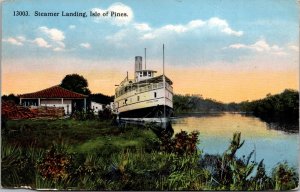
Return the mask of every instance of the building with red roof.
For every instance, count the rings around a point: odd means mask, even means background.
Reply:
[[[60,107],[64,107],[65,112],[66,114],[70,114],[76,109],[77,109],[81,108],[86,109],[86,99],[88,96],[71,91],[61,87],[58,85],[39,91],[36,92],[19,95],[20,99],[20,105],[27,106],[43,106]]]

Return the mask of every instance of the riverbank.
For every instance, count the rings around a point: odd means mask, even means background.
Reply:
[[[198,111],[193,112],[184,112],[176,113],[173,118],[190,117],[200,117],[204,116],[202,117],[209,116],[218,116],[226,114],[236,114],[249,115],[253,115],[253,113],[251,112],[235,111],[214,111],[206,112],[200,111]]]
[[[1,129],[8,132],[2,137],[2,141],[12,145],[20,146],[24,148],[29,147],[34,147],[42,149],[46,149],[53,144],[59,144],[63,143],[65,145],[71,146],[72,150],[79,152],[76,150],[89,152],[90,151],[100,150],[109,144],[113,148],[119,148],[120,150],[127,147],[146,147],[147,143],[147,139],[155,138],[155,134],[149,129],[139,129],[135,127],[127,127],[126,131],[119,128],[113,125],[110,120],[93,120],[79,121],[71,119],[61,119],[45,120],[39,119],[41,120],[10,120],[6,123],[7,128]]]
[[[238,145],[232,146],[228,141],[228,150],[224,150],[224,154],[216,155],[203,155],[201,150],[191,151],[191,146],[195,146],[195,135],[182,132],[170,138],[158,138],[149,127],[138,127],[128,126],[122,130],[112,124],[107,120],[98,120],[78,121],[70,119],[63,120],[24,120],[7,122],[7,132],[2,134],[2,187],[15,187],[28,186],[39,189],[48,188],[80,190],[243,190],[292,189],[297,185],[298,179],[297,173],[287,165],[283,163],[275,167],[272,173],[265,172],[263,163],[253,162],[247,162],[235,156],[237,147],[244,145],[239,134],[235,134],[233,141]],[[255,170],[260,172],[252,177],[245,177]],[[281,184],[281,176],[287,176],[288,180]],[[220,169],[220,161],[227,167]],[[284,175],[276,177],[279,172]],[[225,170],[226,174],[219,174]],[[259,181],[264,182],[259,185]]]

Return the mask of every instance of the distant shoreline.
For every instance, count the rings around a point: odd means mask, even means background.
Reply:
[[[180,117],[193,116],[216,116],[228,113],[233,114],[238,114],[253,115],[253,113],[251,112],[234,111],[233,111],[215,111],[211,112],[190,112],[176,113],[178,114],[174,115],[174,118]]]

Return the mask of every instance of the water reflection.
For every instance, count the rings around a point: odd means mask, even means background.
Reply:
[[[259,118],[261,121],[266,122],[269,129],[274,129],[280,131],[284,131],[288,133],[299,133],[299,122],[294,120],[295,119],[283,118]],[[247,114],[241,114],[248,117],[254,117],[253,115]]]
[[[184,130],[190,132],[197,129],[200,133],[200,143],[198,147],[203,150],[204,153],[217,154],[222,154],[227,148],[234,132],[242,132],[242,139],[246,140],[244,146],[239,150],[237,155],[248,155],[252,150],[256,150],[255,155],[256,161],[264,160],[267,169],[275,166],[277,162],[286,161],[293,166],[298,166],[298,141],[299,137],[298,134],[282,131],[286,129],[277,127],[280,125],[269,124],[255,117],[238,114],[225,113],[223,114],[204,116],[189,116],[173,119],[172,124],[175,133],[180,132],[180,130]]]

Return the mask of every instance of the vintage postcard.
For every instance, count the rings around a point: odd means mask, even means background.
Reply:
[[[299,190],[299,0],[233,0],[229,1],[219,0],[77,0],[73,1],[65,0],[2,0],[1,83],[1,188],[6,189],[22,188],[26,189],[116,191],[123,190],[148,191],[199,190],[228,191],[234,190],[245,191],[284,190]]]

